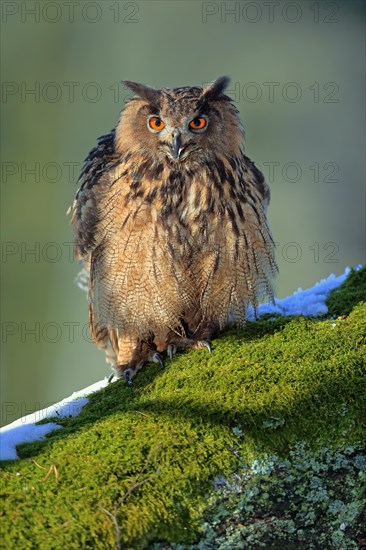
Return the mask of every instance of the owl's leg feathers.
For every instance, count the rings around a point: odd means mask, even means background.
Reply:
[[[201,340],[206,340],[210,341],[214,338],[216,337],[220,330],[220,328],[219,324],[213,321],[207,325],[203,327],[199,330],[199,336]]]
[[[112,369],[115,377],[120,378],[125,377],[127,385],[132,385],[132,379],[143,366],[147,362],[152,362],[159,363],[162,368],[164,368],[164,360],[161,354],[157,350],[156,346],[152,340],[153,339],[139,340],[136,346],[132,353],[132,356],[128,362],[123,358],[121,362]],[[121,356],[117,357],[120,361]]]

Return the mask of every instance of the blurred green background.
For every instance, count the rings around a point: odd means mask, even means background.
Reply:
[[[283,297],[301,287],[307,287],[331,273],[341,274],[345,267],[365,263],[365,197],[364,76],[365,65],[364,2],[203,2],[176,1],[28,2],[2,2],[2,185],[1,189],[2,229],[2,352],[1,391],[3,424],[56,401],[104,377],[109,371],[102,354],[88,341],[86,296],[73,284],[79,265],[72,260],[70,220],[65,215],[76,190],[75,183],[83,160],[99,135],[109,131],[115,124],[127,92],[118,81],[128,79],[163,87],[204,84],[223,74],[232,76],[229,94],[237,101],[247,133],[246,153],[260,165],[271,184],[270,222],[278,248],[278,297]]]

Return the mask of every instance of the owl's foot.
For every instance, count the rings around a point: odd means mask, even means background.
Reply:
[[[199,331],[195,333],[190,331],[188,325],[184,326],[185,332],[185,336],[176,333],[172,331],[168,333],[165,342],[165,347],[168,357],[172,360],[178,349],[207,349],[212,354],[211,340],[216,336],[219,331],[218,323],[211,321],[206,324],[205,326],[201,327]],[[164,349],[158,346],[158,350]]]
[[[131,386],[132,384],[132,378],[143,366],[147,362],[152,362],[159,363],[162,369],[165,368],[164,360],[160,353],[155,352],[146,359],[135,365],[131,361],[129,364],[122,366],[123,370],[122,374],[126,381],[126,385]]]
[[[147,362],[153,362],[161,364],[161,368],[165,368],[164,360],[161,354],[158,352],[154,343],[150,341],[140,341],[133,353],[131,360],[126,364],[119,365],[113,368],[113,375],[107,381],[111,381],[113,377],[120,378],[124,377],[128,386],[132,386],[132,379],[143,366]]]
[[[169,339],[169,343],[167,347],[167,353],[170,359],[172,360],[178,349],[202,349],[206,348],[211,354],[212,352],[211,342],[207,339],[198,339],[188,338],[176,335]]]

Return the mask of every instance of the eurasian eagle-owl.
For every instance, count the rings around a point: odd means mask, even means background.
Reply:
[[[73,222],[76,256],[84,260],[84,273],[88,278],[89,316],[91,334],[97,346],[103,349],[115,375],[130,380],[147,360],[164,363],[162,353],[167,352],[171,359],[178,348],[210,348],[210,340],[230,322],[243,323],[248,303],[256,307],[260,299],[273,296],[273,280],[277,270],[274,255],[274,244],[267,224],[266,211],[270,194],[262,173],[243,152],[244,133],[236,107],[224,92],[229,82],[229,78],[221,77],[207,87],[183,87],[171,89],[156,89],[129,81],[124,82],[135,95],[124,104],[118,124],[109,134],[102,136],[87,158],[80,177],[80,186],[73,204]]]

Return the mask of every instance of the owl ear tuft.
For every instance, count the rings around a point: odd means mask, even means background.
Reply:
[[[219,98],[223,93],[229,84],[230,82],[230,78],[226,76],[222,76],[217,79],[211,84],[203,90],[202,98],[206,100],[214,100]]]
[[[125,80],[121,82],[130,89],[134,94],[152,104],[157,104],[160,93],[159,90],[146,85],[130,81]]]

